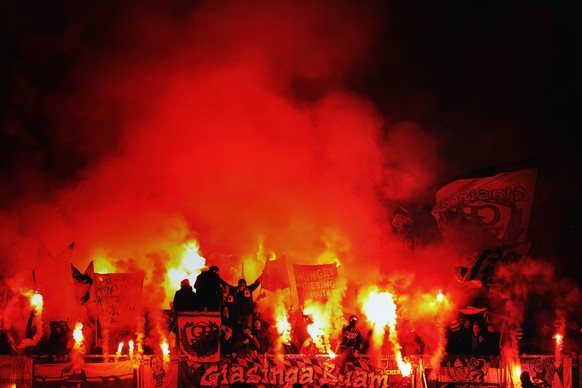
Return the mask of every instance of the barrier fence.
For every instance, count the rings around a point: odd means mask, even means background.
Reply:
[[[298,381],[305,388],[318,387],[326,383],[329,387],[408,388],[510,388],[521,388],[519,372],[528,371],[538,388],[580,388],[580,357],[524,356],[511,365],[499,357],[457,356],[443,360],[438,368],[428,368],[423,365],[431,357],[427,355],[410,359],[413,366],[410,376],[403,376],[393,357],[387,356],[374,359],[363,356],[347,364],[343,372],[339,373],[335,360],[325,355],[262,355],[255,357],[241,357],[224,359],[217,362],[199,363],[177,358],[164,362],[159,356],[145,356],[141,358],[113,357],[106,362],[100,357],[88,357],[76,361],[47,363],[28,356],[0,356],[0,387],[103,387],[136,388],[165,387],[169,388],[186,387],[228,387],[238,381],[249,383],[253,386],[266,388],[289,387]]]

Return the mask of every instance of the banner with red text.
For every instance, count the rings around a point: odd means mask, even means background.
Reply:
[[[179,367],[180,383],[186,387],[226,387],[238,382],[248,383],[255,387],[270,388],[290,387],[295,383],[300,383],[304,387],[321,387],[324,383],[331,387],[357,387],[380,388],[391,387],[412,388],[412,377],[402,375],[393,356],[380,357],[374,361],[363,357],[359,357],[347,363],[344,372],[339,373],[336,359],[324,356],[284,355],[286,356],[263,355],[255,357],[231,357],[223,363],[202,364],[186,361],[180,362]]]
[[[309,265],[297,264],[293,264],[294,274],[298,297],[300,305],[304,305],[305,301],[320,302],[325,303],[337,288],[337,281],[338,275],[337,266],[333,264]]]
[[[95,288],[98,307],[98,313],[100,324],[105,328],[134,327],[138,317],[142,316],[142,299],[143,277],[143,273],[119,273],[103,274],[95,273]]]

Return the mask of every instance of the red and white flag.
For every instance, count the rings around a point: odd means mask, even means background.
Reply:
[[[527,241],[527,236],[537,177],[537,168],[531,168],[517,171],[499,173],[492,176],[464,179],[458,179],[440,188],[436,194],[436,202],[432,212],[437,221],[440,231],[444,238],[466,252],[473,252],[512,244]]]

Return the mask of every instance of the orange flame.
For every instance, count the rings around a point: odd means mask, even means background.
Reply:
[[[329,336],[325,329],[328,325],[330,318],[329,314],[330,312],[325,306],[313,303],[304,308],[304,314],[310,317],[310,321],[307,326],[307,331],[319,353],[329,352],[330,350]]]
[[[444,294],[443,294],[441,289],[439,289],[437,295],[436,300],[437,298],[437,302],[441,303],[443,302],[445,298]]]
[[[276,324],[277,332],[279,333],[281,341],[283,344],[291,341],[291,325],[287,317],[287,312],[283,306],[278,306],[276,313]]]
[[[163,362],[165,363],[170,362],[170,351],[169,344],[168,342],[164,340],[160,345],[162,352],[163,358]]]
[[[517,367],[513,368],[513,380],[516,381],[520,381],[521,371],[521,367],[519,366],[515,366]]]
[[[555,327],[556,327],[556,331],[553,337],[555,342],[555,360],[554,364],[558,368],[562,361],[563,344],[565,331],[566,327],[566,320],[564,316],[559,316],[554,323]]]
[[[27,338],[23,339],[19,345],[20,350],[21,349],[38,344],[44,335],[44,320],[42,316],[43,312],[44,301],[43,296],[35,291],[29,290],[20,290],[21,294],[29,298],[30,305],[34,311],[34,316],[33,321],[36,331],[33,338]]]
[[[82,330],[83,326],[82,322],[76,322],[75,327],[73,331],[73,337],[75,341],[74,348],[80,351],[83,347],[84,338]]]
[[[119,356],[123,353],[122,352],[123,348],[125,344],[123,341],[119,343],[117,349],[116,355]]]
[[[35,292],[30,298],[30,303],[37,313],[42,312],[44,301],[43,297],[42,295]]]
[[[364,302],[363,307],[365,313],[368,319],[373,325],[374,343],[381,343],[386,329],[389,329],[389,339],[392,345],[394,356],[400,371],[403,376],[409,376],[411,372],[412,368],[410,363],[404,361],[401,352],[401,347],[398,341],[398,337],[396,329],[397,314],[396,313],[396,305],[394,301],[393,296],[390,292],[379,292],[376,290],[372,290]]]
[[[184,243],[184,248],[185,250],[182,255],[180,265],[176,268],[169,268],[167,272],[167,279],[164,288],[168,297],[172,297],[176,289],[183,279],[189,279],[190,283],[194,284],[196,277],[206,265],[206,259],[200,255],[198,242],[194,240]]]
[[[71,354],[71,359],[75,370],[80,369],[84,363],[83,355],[85,351],[83,329],[83,322],[77,321],[72,332],[72,335],[74,342],[73,348]]]

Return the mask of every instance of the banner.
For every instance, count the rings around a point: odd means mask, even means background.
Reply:
[[[33,387],[33,360],[31,357],[15,356],[0,355],[0,387]]]
[[[396,366],[396,362],[392,356],[380,357],[376,362],[360,356],[352,362],[347,362],[345,372],[340,374],[334,360],[328,356],[285,356],[263,355],[255,357],[236,357],[230,358],[223,363],[201,364],[184,361],[179,364],[181,385],[189,387],[220,387],[231,386],[235,383],[242,382],[258,387],[267,388],[291,387],[295,383],[299,383],[306,387],[320,387],[324,384],[333,387],[359,387],[378,388],[395,387],[408,388],[412,387],[412,377],[403,376]]]
[[[500,365],[501,358],[497,356],[447,356],[442,362],[438,378],[439,382],[448,383],[452,383],[456,386],[471,387],[499,387],[503,385],[503,371]]]
[[[221,312],[179,312],[177,320],[178,328],[177,339],[179,354],[181,358],[185,358],[193,362],[216,362],[220,361],[220,336],[221,316]]]
[[[298,297],[300,305],[303,305],[306,300],[325,303],[337,287],[336,283],[338,276],[337,266],[334,264],[310,265],[293,264],[294,273]]]
[[[287,268],[287,260],[283,257],[276,260],[267,260],[261,277],[261,288],[271,291],[276,291],[280,289],[284,289],[289,287],[289,278]]]
[[[134,388],[164,387],[168,388],[181,387],[220,387],[231,386],[237,382],[244,382],[258,387],[269,388],[288,387],[297,382],[306,387],[321,387],[324,383],[331,387],[405,388],[442,387],[486,388],[515,386],[517,375],[512,371],[502,371],[504,365],[500,356],[473,357],[469,356],[447,357],[438,370],[426,371],[422,368],[422,357],[411,356],[412,374],[404,377],[399,369],[397,360],[391,355],[381,355],[376,358],[358,356],[352,361],[347,363],[343,373],[339,373],[335,359],[325,355],[310,356],[302,355],[277,355],[267,354],[253,357],[229,357],[214,363],[199,363],[186,359],[164,362],[156,355],[143,357],[140,368],[136,366],[135,360],[126,360],[118,362],[85,362],[76,368],[71,362],[50,364],[37,363],[32,368],[32,358],[0,356],[1,377],[12,376],[22,373],[23,379],[9,382],[10,386],[31,387],[30,379],[34,373],[34,387],[70,386]],[[538,388],[577,388],[579,381],[571,375],[578,372],[579,359],[574,360],[570,357],[563,357],[558,365],[554,356],[520,357],[521,371],[528,371]]]
[[[537,168],[502,173],[489,177],[465,179],[458,179],[440,188],[436,194],[436,202],[432,212],[437,221],[441,233],[445,239],[469,252],[473,252],[520,242],[526,241],[537,176]]]
[[[98,313],[100,324],[104,327],[115,328],[131,326],[135,326],[136,320],[138,316],[142,315],[142,299],[143,277],[143,273],[123,273],[103,274],[95,273],[96,283],[95,289],[98,307]]]
[[[561,388],[572,387],[572,357],[564,357],[556,366],[556,358],[551,356],[548,357],[526,357],[520,358],[521,368],[521,372],[529,372],[532,381],[538,386],[545,388]]]
[[[145,359],[144,359],[141,377],[141,383],[137,386],[145,388],[178,388],[178,363],[174,362],[164,362],[160,356],[156,355],[152,355]]]
[[[44,387],[65,386],[100,387],[134,388],[134,371],[135,361],[129,360],[120,362],[98,363],[86,362],[76,368],[72,362],[51,364],[43,364],[37,363],[34,367],[34,386],[40,388]]]

